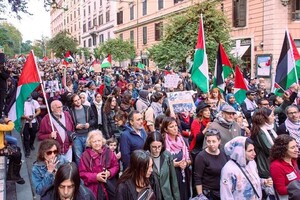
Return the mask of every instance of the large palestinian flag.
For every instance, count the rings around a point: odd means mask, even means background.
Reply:
[[[293,45],[291,39],[290,34],[286,31],[280,56],[278,62],[277,69],[276,67],[275,84],[274,82],[275,89],[274,93],[277,95],[282,96],[285,90],[289,88],[293,83],[297,83],[297,73],[295,59]]]
[[[111,54],[108,54],[108,55],[103,61],[101,65],[101,68],[108,68],[112,66],[112,61]]]
[[[24,104],[28,97],[37,87],[40,83],[40,79],[38,73],[33,51],[31,51],[25,63],[21,74],[18,83],[16,95],[16,100],[13,104],[8,114],[8,118],[15,122],[15,130],[20,131],[21,129],[21,116],[23,115],[24,111]]]
[[[242,73],[241,72],[238,66],[236,66],[235,71],[234,91],[234,95],[236,100],[239,104],[243,103],[246,98],[246,93],[248,89],[248,88]]]
[[[194,61],[191,74],[191,78],[194,83],[203,91],[201,92],[207,93],[209,90],[209,85],[208,66],[208,62],[205,48],[205,44],[204,31],[203,25],[202,14],[201,16],[199,25],[198,38],[194,56]]]

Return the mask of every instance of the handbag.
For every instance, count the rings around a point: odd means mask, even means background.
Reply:
[[[234,162],[240,169],[250,184],[255,194],[258,198],[259,200],[260,198],[260,197],[257,192],[255,188],[249,178],[239,164],[234,160],[231,161],[235,161]]]
[[[116,188],[117,182],[116,177],[114,177],[110,179],[107,179],[105,184],[104,185],[106,189],[109,199],[110,200],[114,200],[115,198],[116,192]],[[106,148],[105,157],[105,169],[107,169],[109,160],[109,155],[110,149],[108,148]]]
[[[67,130],[65,126],[51,113],[51,117],[52,116],[54,120],[56,120],[57,123],[64,129],[68,136],[69,140],[69,141],[73,142],[76,138],[76,132],[74,132]]]
[[[143,188],[138,194],[138,196],[137,200],[150,200],[155,199],[154,191],[153,191],[151,187],[145,187],[147,188]]]

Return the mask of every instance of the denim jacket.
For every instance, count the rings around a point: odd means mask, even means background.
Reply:
[[[44,161],[35,161],[32,168],[32,175],[31,180],[32,178],[32,183],[34,187],[36,194],[41,195],[43,192],[44,191],[52,185],[54,181],[55,174],[53,173],[48,172],[46,164]],[[61,156],[58,157],[59,161],[58,165],[57,163],[57,168],[63,164],[67,163],[68,162],[65,158],[65,157],[61,155]]]

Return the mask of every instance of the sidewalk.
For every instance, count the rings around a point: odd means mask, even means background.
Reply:
[[[35,151],[31,151],[31,154],[29,158],[25,158],[25,155],[22,140],[20,135],[15,129],[12,133],[12,136],[16,137],[18,141],[18,145],[21,149],[22,153],[22,163],[23,161],[22,167],[20,173],[21,177],[25,179],[25,184],[21,185],[17,184],[13,184],[13,183],[8,185],[7,195],[6,195],[8,200],[14,199],[19,200],[38,200],[40,199],[39,195],[35,196],[34,191],[31,184],[31,171],[33,162],[36,160],[38,147],[39,145],[39,141],[38,143],[36,139],[35,145]]]

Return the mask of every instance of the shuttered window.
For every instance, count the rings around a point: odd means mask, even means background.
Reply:
[[[233,26],[236,27],[244,27],[246,26],[247,18],[247,0],[233,0]]]

